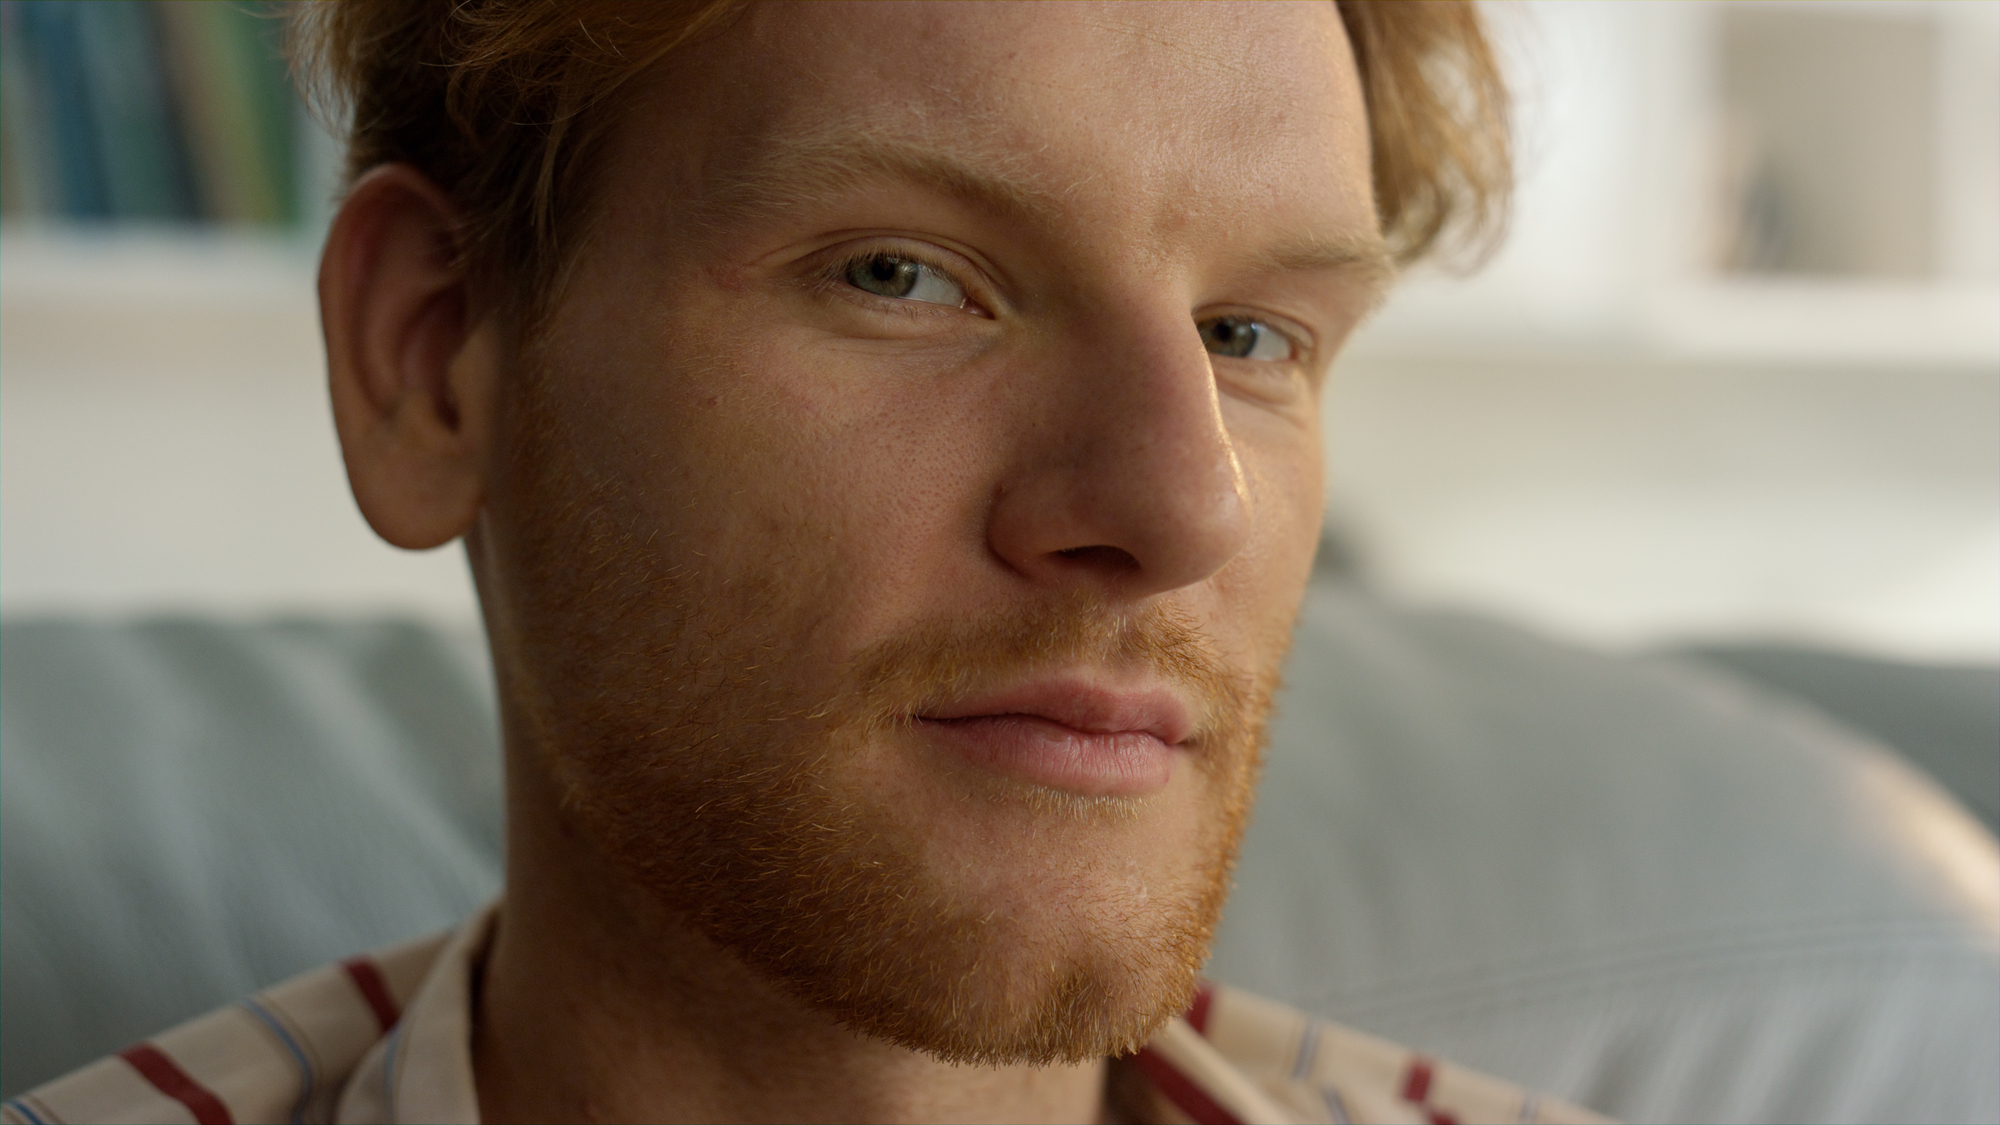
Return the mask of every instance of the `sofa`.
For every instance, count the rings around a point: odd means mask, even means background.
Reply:
[[[1845,688],[1820,704],[1714,652],[1633,658],[1568,646],[1477,615],[1403,608],[1339,582],[1316,584],[1301,619],[1272,735],[1261,799],[1208,975],[1631,1121],[1993,1121],[2000,1118],[2000,850],[1990,826],[1914,758],[1840,713]],[[138,1038],[327,960],[454,923],[498,891],[501,860],[500,781],[489,667],[477,629],[398,619],[38,616],[0,622],[0,1096],[8,1096]]]

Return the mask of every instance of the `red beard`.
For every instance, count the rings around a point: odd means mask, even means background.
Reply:
[[[521,577],[510,617],[519,664],[501,683],[559,790],[571,825],[663,904],[794,996],[869,1035],[966,1065],[1074,1063],[1132,1052],[1191,999],[1222,905],[1251,802],[1277,663],[1250,676],[1225,667],[1198,629],[1163,607],[1120,613],[1099,598],[1073,593],[982,620],[933,621],[882,640],[836,670],[813,666],[808,637],[830,594],[780,566],[726,583],[666,564],[656,542],[624,530],[639,523],[614,486],[550,468],[561,454],[538,450],[531,536],[513,545]],[[1051,851],[1035,902],[992,902],[967,883],[977,864],[938,854],[934,820],[872,797],[854,780],[870,769],[923,769],[911,717],[1007,676],[1076,665],[1146,670],[1180,687],[1201,718],[1186,742],[1201,800],[1195,839],[1160,840],[1155,851],[1180,857],[1170,875],[1111,890],[1085,849]],[[1144,817],[1143,798],[1090,798],[991,777],[952,789],[965,802],[1013,806],[1026,821],[1088,840]]]

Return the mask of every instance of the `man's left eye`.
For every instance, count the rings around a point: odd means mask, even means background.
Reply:
[[[1287,361],[1295,358],[1296,348],[1294,342],[1285,334],[1267,323],[1246,317],[1230,316],[1202,320],[1197,327],[1208,351],[1214,355],[1258,361]]]
[[[848,284],[876,296],[956,307],[966,306],[967,295],[962,287],[942,271],[922,262],[886,253],[878,253],[855,259],[844,268],[843,277]]]

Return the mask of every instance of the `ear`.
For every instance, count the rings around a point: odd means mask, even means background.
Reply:
[[[501,353],[497,325],[477,307],[460,263],[458,213],[444,193],[409,164],[390,164],[369,171],[352,187],[333,222],[320,264],[319,293],[333,411],[351,487],[363,516],[379,536],[398,547],[425,550],[464,534],[477,516],[485,494],[485,469]]]

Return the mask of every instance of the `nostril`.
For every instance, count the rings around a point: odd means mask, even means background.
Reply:
[[[1138,569],[1138,560],[1126,550],[1108,545],[1094,545],[1062,549],[1054,552],[1057,556],[1075,563],[1111,571],[1124,571]]]

